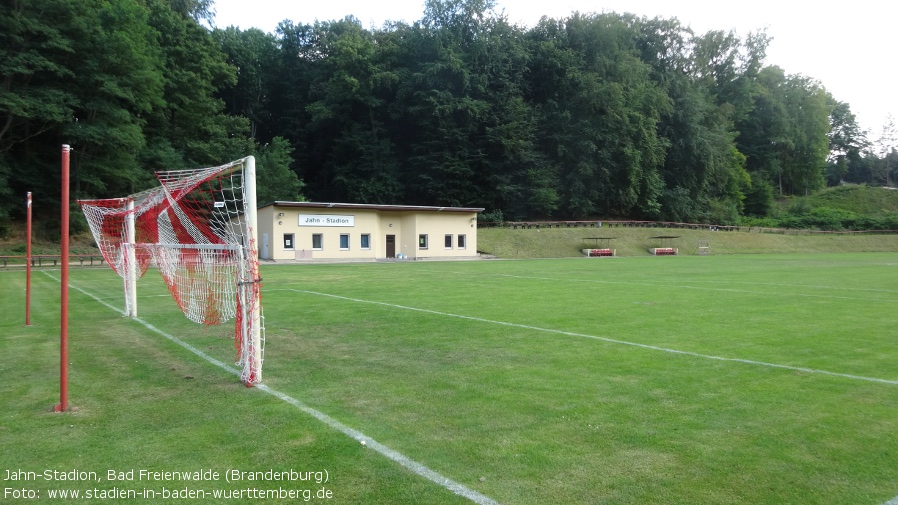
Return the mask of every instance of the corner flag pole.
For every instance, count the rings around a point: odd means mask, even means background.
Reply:
[[[30,319],[31,297],[31,258],[32,252],[31,248],[32,216],[32,193],[27,191],[26,246],[26,290],[25,313],[25,325],[30,327],[31,323]]]
[[[61,222],[61,294],[60,347],[60,402],[55,408],[55,412],[65,412],[68,408],[68,302],[69,268],[69,175],[70,145],[62,145]]]

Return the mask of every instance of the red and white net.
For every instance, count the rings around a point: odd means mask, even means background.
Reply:
[[[79,201],[97,244],[108,264],[125,280],[126,308],[129,314],[137,314],[127,304],[137,304],[128,294],[132,284],[153,264],[163,277],[171,294],[184,314],[193,322],[214,326],[235,319],[235,344],[237,348],[237,361],[243,368],[240,378],[248,384],[260,382],[264,337],[261,313],[259,268],[255,234],[248,219],[247,206],[254,205],[255,197],[247,195],[245,159],[221,166],[192,170],[156,172],[161,186],[124,198]]]

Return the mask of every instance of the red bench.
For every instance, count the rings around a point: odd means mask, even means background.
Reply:
[[[615,256],[616,251],[614,249],[606,248],[601,249],[583,249],[582,252],[588,257],[611,257]]]

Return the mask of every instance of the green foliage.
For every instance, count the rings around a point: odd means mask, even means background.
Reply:
[[[744,221],[743,224],[783,228],[829,230],[898,230],[898,191],[881,188],[873,188],[865,186],[846,185],[827,189],[807,197],[796,197],[789,200],[780,216],[771,218],[762,223],[756,220]]]
[[[763,64],[769,40],[764,32],[742,35],[715,30],[698,35],[675,19],[649,18],[608,12],[542,20],[530,29],[510,23],[491,0],[427,0],[422,20],[367,29],[354,17],[300,25],[285,20],[273,34],[231,27],[210,30],[206,25],[214,9],[211,0],[22,0],[0,4],[0,216],[17,217],[14,195],[33,190],[42,209],[58,205],[58,143],[71,143],[73,187],[75,197],[118,196],[149,187],[154,170],[206,166],[256,153],[267,182],[259,186],[265,198],[408,204],[475,206],[502,210],[507,220],[624,217],[724,224],[771,214],[773,195],[807,195],[841,180],[888,183],[898,172],[894,149],[872,154],[848,104],[836,101],[818,81]]]
[[[811,206],[823,206],[850,211],[858,214],[869,215],[898,212],[898,191],[876,187],[872,187],[864,185],[844,185],[831,188],[828,188],[807,197],[801,198]]]
[[[779,227],[797,229],[840,230],[848,228],[854,230],[854,225],[857,221],[857,217],[855,214],[842,210],[819,207],[813,209],[808,212],[794,213],[790,212],[779,219]]]
[[[78,98],[69,88],[59,85],[64,81],[76,75],[70,61],[75,51],[75,39],[66,32],[73,18],[77,17],[78,4],[62,0],[33,0],[14,2],[3,2],[0,6],[0,96],[0,153],[5,153],[56,127],[70,118]]]
[[[741,216],[740,207],[740,202],[733,199],[715,199],[708,202],[708,218],[702,222],[724,225],[739,225]]]
[[[478,221],[482,222],[495,223],[501,223],[505,221],[503,212],[499,208],[494,210],[481,212],[478,216]]]
[[[775,202],[773,189],[770,183],[760,174],[756,174],[751,177],[751,185],[745,192],[745,198],[744,203],[745,215],[755,217],[762,217],[770,215],[774,208]]]
[[[160,55],[155,45],[156,33],[148,24],[148,13],[143,6],[135,2],[114,2],[88,1],[79,3],[83,15],[73,19],[75,52],[79,55],[78,70],[80,77],[71,89],[78,97],[78,103],[74,108],[72,121],[63,127],[63,133],[73,148],[71,166],[75,195],[124,195],[143,188],[149,179],[146,168],[141,165],[138,156],[146,144],[144,118],[163,103],[163,79]]]
[[[281,71],[280,53],[274,35],[265,33],[257,29],[240,30],[234,27],[213,30],[213,36],[227,57],[227,62],[237,70],[237,78],[233,85],[222,87],[217,94],[224,101],[227,112],[233,115],[248,118],[250,127],[249,136],[261,142],[269,142],[275,135],[273,131],[274,124],[273,120],[274,114],[273,91],[277,86]]]
[[[261,205],[275,201],[304,201],[302,194],[304,185],[290,167],[292,160],[292,149],[284,138],[276,137],[269,143],[259,148],[256,160],[257,194],[257,201]]]
[[[807,195],[824,186],[824,176],[830,151],[831,118],[835,107],[834,100],[818,82],[803,76],[786,75],[779,67],[766,67],[759,73],[757,81],[758,91],[754,98],[755,106],[744,120],[737,122],[739,132],[738,143],[747,157],[748,167],[751,172],[763,175],[766,180],[777,187],[779,194],[792,194]],[[850,117],[845,114],[844,121],[850,122]]]

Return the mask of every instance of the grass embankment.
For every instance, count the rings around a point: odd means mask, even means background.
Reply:
[[[14,257],[7,260],[12,264],[24,264],[24,257],[27,253],[26,246],[26,233],[24,225],[17,224],[6,228],[6,236],[0,235],[0,256]],[[89,232],[74,234],[70,237],[70,255],[87,255],[100,256],[101,254]],[[60,241],[58,237],[48,238],[42,233],[34,233],[32,237],[32,255],[38,256],[42,255],[51,256],[60,255]]]
[[[827,208],[845,211],[864,216],[880,216],[898,212],[898,190],[860,185],[845,185],[825,189],[808,196],[783,201],[788,204],[785,208],[795,205],[808,209],[821,208]]]
[[[663,247],[676,247],[680,255],[697,255],[700,240],[708,241],[711,254],[812,253],[843,252],[898,252],[898,235],[837,234],[787,234],[732,232],[667,228],[634,228],[620,227],[582,228],[546,228],[534,229],[486,228],[478,230],[478,248],[482,253],[508,259],[531,258],[559,258],[583,256],[582,248],[595,248],[595,241],[583,239],[590,237],[611,237],[606,246],[616,250],[617,256],[649,256],[649,248],[662,247],[661,240],[651,237],[666,236],[675,236],[679,238],[664,241]]]

